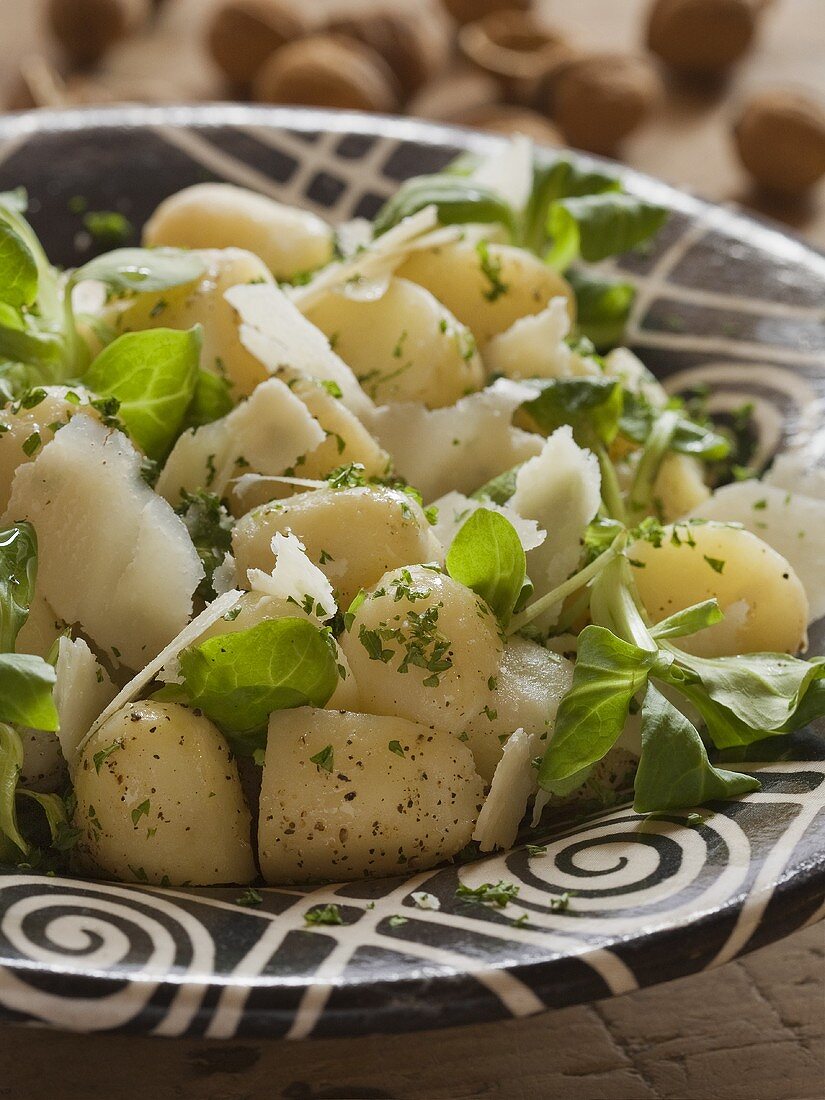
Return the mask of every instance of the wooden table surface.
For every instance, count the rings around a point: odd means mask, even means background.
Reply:
[[[164,1100],[189,1096],[205,1100],[375,1098],[426,1100],[477,1098],[527,1100],[820,1100],[825,1096],[825,926],[819,925],[718,970],[603,1002],[552,1012],[537,1018],[435,1033],[293,1044],[238,1041],[223,1044],[109,1036],[81,1037],[33,1030],[0,1031],[0,1099],[5,1100],[69,1100],[116,1096],[121,1100]],[[625,157],[632,165],[716,200],[742,202],[779,218],[819,247],[825,248],[825,195],[822,187],[804,203],[773,205],[751,192],[729,146],[729,121],[737,103],[749,90],[776,85],[805,88],[825,97],[825,0],[780,0],[766,15],[759,48],[737,73],[726,93],[713,96],[674,90],[653,121],[626,144]],[[125,95],[149,71],[157,93],[182,100],[222,95],[221,83],[202,54],[198,31],[214,0],[166,0],[160,24],[151,36],[124,44],[106,61],[107,81]],[[546,15],[581,42],[596,47],[632,47],[638,39],[638,20],[647,0],[541,0]],[[45,50],[40,25],[42,0],[0,0],[0,100],[13,81],[17,60],[28,52]],[[447,86],[428,93],[418,107],[435,118],[449,115],[457,103],[481,102],[487,92],[483,83],[455,75]]]

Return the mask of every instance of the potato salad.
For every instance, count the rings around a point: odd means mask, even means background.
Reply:
[[[585,815],[626,796],[640,813],[679,811],[757,790],[758,780],[735,767],[757,742],[786,735],[825,711],[824,661],[803,659],[809,622],[825,614],[819,552],[825,533],[825,495],[786,454],[767,473],[754,467],[743,416],[714,421],[702,392],[671,397],[621,340],[635,289],[587,265],[646,244],[666,219],[665,210],[625,192],[615,177],[538,155],[519,137],[495,157],[463,157],[441,174],[408,180],[375,217],[339,225],[227,183],[201,183],[164,200],[145,226],[143,248],[115,248],[67,272],[54,268],[27,220],[24,191],[0,194],[0,864],[160,885],[305,884],[411,872],[509,846],[559,808]]]

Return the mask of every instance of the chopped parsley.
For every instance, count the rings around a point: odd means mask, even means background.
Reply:
[[[263,899],[259,891],[249,886],[239,897],[235,899],[235,904],[242,907],[255,908],[259,907],[262,903]]]
[[[406,753],[398,740],[391,740],[388,745],[389,751],[405,759]]]
[[[344,923],[341,915],[339,905],[330,902],[329,904],[309,909],[304,913],[304,920],[307,925],[341,925]]]
[[[547,855],[547,849],[546,845],[536,845],[528,844],[526,847],[526,851],[530,857],[539,857]]]
[[[334,751],[332,745],[327,745],[321,750],[310,758],[310,762],[315,764],[317,767],[330,773],[332,772],[334,765]]]
[[[131,812],[131,819],[134,827],[136,827],[138,822],[142,816],[148,816],[150,809],[150,800],[146,799],[134,809]]]
[[[711,557],[707,555],[703,555],[704,559],[711,568],[718,574],[722,574],[726,563],[722,560]]]
[[[83,216],[83,225],[98,245],[113,248],[123,244],[134,234],[134,225],[121,213],[113,211],[90,211]]]
[[[500,880],[496,884],[486,883],[474,888],[468,886],[462,883],[457,887],[456,894],[458,898],[503,908],[518,895],[520,887],[514,884]]]
[[[93,762],[97,774],[99,774],[103,764],[112,753],[123,746],[123,739],[117,739],[110,745],[93,754]]]
[[[483,292],[484,298],[491,303],[496,301],[509,290],[509,285],[501,279],[501,260],[490,257],[488,241],[482,240],[476,244],[476,250],[479,257],[481,270],[489,285]]]

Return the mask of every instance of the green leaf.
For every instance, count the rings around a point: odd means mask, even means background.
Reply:
[[[58,794],[43,793],[21,788],[17,788],[17,795],[30,799],[39,805],[45,816],[53,844],[63,843],[69,828],[69,823],[63,799]]]
[[[575,294],[577,306],[576,313],[576,325],[579,332],[591,341],[596,348],[609,348],[620,344],[636,293],[633,283],[622,280],[601,278],[589,273],[577,270],[567,272],[566,277]]]
[[[678,680],[679,668],[672,668],[664,679],[691,703],[703,720],[707,734],[717,748],[722,749],[750,745],[770,737],[779,735],[780,731],[770,731],[748,725],[726,707],[710,698],[700,683]]]
[[[183,520],[202,563],[205,575],[198,587],[198,593],[206,600],[214,599],[215,595],[212,580],[215,569],[224,561],[225,556],[231,549],[231,534],[234,524],[234,520],[217,495],[204,490],[191,493],[182,489],[182,503],[176,510]]]
[[[610,192],[601,194],[560,199],[549,207],[547,226],[553,243],[546,258],[547,262],[564,271],[579,255],[588,262],[596,262],[616,254],[626,252],[658,231],[667,219],[668,211],[664,208],[623,193]]]
[[[193,397],[186,412],[182,426],[184,429],[200,427],[221,418],[229,413],[234,406],[229,383],[222,378],[202,369],[198,369]]]
[[[813,681],[825,675],[825,657],[809,662],[778,653],[754,653],[731,657],[703,658],[669,647],[681,667],[687,669],[698,678],[710,698],[725,707],[754,730],[769,731],[779,730],[790,720]]]
[[[452,578],[477,593],[492,609],[503,626],[507,625],[521,593],[526,574],[526,556],[519,537],[512,525],[501,513],[484,508],[480,508],[471,514],[458,531],[446,556],[447,571]]]
[[[24,759],[24,750],[18,733],[10,726],[0,722],[0,833],[15,845],[23,855],[28,853],[28,845],[20,833],[18,826],[16,810],[16,795],[18,782]]]
[[[595,434],[596,438],[608,445],[616,436],[622,405],[622,386],[617,380],[575,378],[556,380],[533,380],[541,389],[539,396],[524,403],[523,409],[530,415],[541,432],[548,435],[564,424],[572,425],[574,434],[585,439]]]
[[[716,599],[713,598],[688,607],[669,616],[650,628],[650,632],[655,639],[661,640],[689,635],[720,622],[724,617]]]
[[[87,280],[101,281],[113,294],[129,294],[161,291],[194,282],[205,272],[206,265],[202,258],[190,251],[166,247],[154,249],[128,248],[114,250],[97,257],[73,272],[71,279],[71,285]]]
[[[718,461],[727,457],[731,450],[730,440],[709,425],[696,423],[684,416],[679,416],[669,443],[669,449],[680,453],[692,455],[705,461]],[[651,405],[642,394],[625,391],[623,395],[623,408],[619,425],[621,433],[635,442],[642,444],[646,442],[656,422],[664,411]]]
[[[195,392],[202,337],[200,327],[186,331],[161,328],[124,334],[103,350],[91,365],[83,378],[83,384],[101,396],[117,398],[119,404],[118,415],[141,450],[153,460],[164,456],[179,433],[187,410]]]
[[[547,229],[548,213],[551,205],[562,198],[622,191],[621,183],[616,177],[593,171],[584,171],[564,159],[550,162],[535,162],[534,167],[532,192],[525,212],[521,243],[538,254],[544,253],[548,243]]]
[[[28,522],[20,522],[0,529],[0,653],[14,651],[17,635],[27,620],[35,585],[37,569],[37,542],[35,530]]]
[[[2,653],[0,657],[0,722],[10,722],[35,729],[53,732],[58,729],[59,719],[52,697],[52,691],[55,681],[55,670],[51,664],[39,657],[26,654]]]
[[[36,298],[38,286],[38,272],[36,260],[25,241],[9,223],[0,218],[0,301],[16,308],[29,307]]]
[[[620,639],[604,627],[589,625],[579,635],[578,653],[571,688],[562,700],[556,719],[555,729],[540,766],[538,780],[542,788],[552,791],[554,785],[602,759],[622,733],[633,697],[645,684],[656,655]]]
[[[374,236],[378,237],[406,218],[431,205],[437,208],[439,222],[443,225],[472,223],[479,224],[499,223],[514,234],[516,218],[511,207],[495,192],[464,177],[445,175],[417,176],[405,182],[378,212],[373,224]]]
[[[516,482],[520,464],[498,475],[486,483],[472,494],[472,499],[481,500],[488,500],[499,505],[505,505],[516,492]]]
[[[649,684],[642,709],[642,750],[634,784],[635,794],[634,809],[639,813],[692,808],[714,799],[728,799],[760,788],[761,784],[754,777],[716,768],[710,764],[702,739],[691,723],[653,686]]]
[[[0,358],[35,368],[45,374],[44,381],[50,381],[63,362],[66,354],[66,344],[60,336],[44,332],[16,327],[6,324],[0,324]],[[31,378],[32,382],[40,380]]]
[[[339,678],[335,648],[327,633],[303,619],[283,618],[264,621],[247,630],[217,636],[182,652],[179,658],[184,687],[191,702],[229,734],[244,734],[265,728],[270,712],[302,706],[323,707],[334,692]]]

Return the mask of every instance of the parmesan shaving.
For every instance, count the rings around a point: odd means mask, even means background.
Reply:
[[[485,159],[472,173],[470,177],[474,182],[495,192],[508,203],[516,212],[524,210],[531,195],[533,184],[533,173],[534,149],[532,140],[525,135],[518,133],[497,153]]]
[[[239,590],[231,590],[218,598],[210,604],[194,619],[148,664],[126,685],[99,715],[88,732],[76,746],[79,754],[94,732],[115,712],[136,698],[141,691],[168,665],[186,648],[197,640],[203,632],[235,606],[242,594]]]
[[[508,739],[493,777],[491,787],[480,812],[472,838],[479,843],[482,852],[488,852],[498,848],[510,848],[514,843],[520,823],[526,812],[528,801],[537,788],[537,773],[531,762],[541,750],[541,743],[538,738],[518,728]]]
[[[500,378],[490,387],[461,399],[454,405],[431,410],[417,403],[398,403],[377,408],[367,424],[394,461],[396,471],[419,490],[426,502],[432,501],[454,489],[464,493],[472,492],[498,474],[538,454],[542,447],[542,439],[512,426],[512,417],[518,406],[535,396],[535,387]]]
[[[89,730],[96,717],[115,695],[116,689],[84,640],[61,637],[58,643],[58,655],[55,668],[56,680],[53,695],[59,718],[58,737],[62,754],[67,764],[70,776],[74,774],[78,759],[78,747]]]
[[[256,568],[248,569],[247,574],[251,589],[269,596],[293,602],[306,609],[305,602],[313,608],[312,614],[320,622],[334,617],[337,609],[332,587],[324,573],[307,558],[304,546],[295,535],[279,533],[274,534],[271,545],[276,561],[271,574]]]
[[[270,284],[235,285],[226,292],[225,299],[237,313],[240,321],[240,338],[243,345],[273,376],[282,370],[289,369],[305,377],[336,383],[341,390],[343,403],[356,415],[368,414],[373,404],[361,388],[353,372],[333,350],[326,336],[306,318],[281,289]]]

